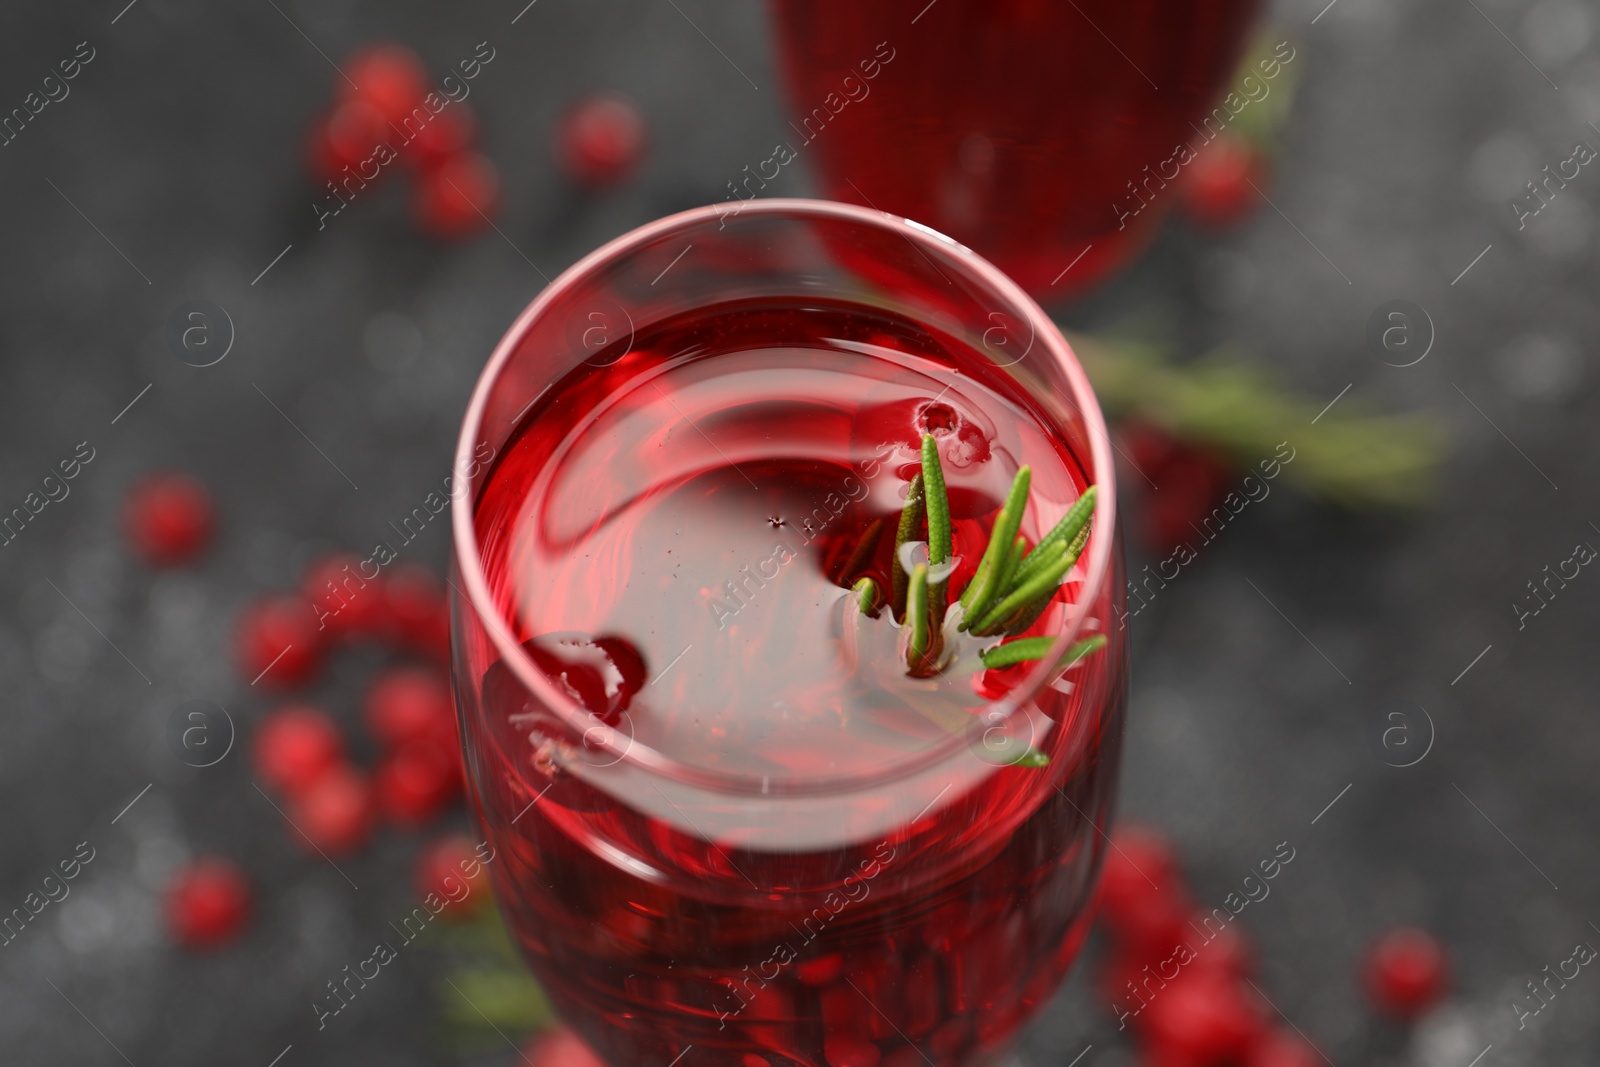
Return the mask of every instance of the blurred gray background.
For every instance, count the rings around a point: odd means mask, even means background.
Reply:
[[[204,771],[184,766],[166,745],[166,720],[183,700],[218,701],[244,734],[271,702],[235,675],[229,646],[233,616],[254,595],[290,587],[318,553],[368,545],[444,477],[466,396],[494,341],[545,280],[603,241],[660,214],[723,198],[727,179],[766,155],[787,126],[763,7],[701,0],[388,2],[365,0],[97,0],[6,5],[0,13],[0,111],[9,111],[85,39],[96,58],[0,155],[0,508],[11,509],[85,439],[97,458],[0,556],[0,911],[10,911],[82,840],[97,852],[71,891],[0,952],[0,1061],[13,1065],[267,1063],[405,1065],[457,1061],[437,1038],[437,957],[418,949],[320,1034],[308,1003],[409,900],[415,837],[389,833],[343,865],[359,890],[301,851],[252,783],[243,747]],[[1159,322],[1194,352],[1231,339],[1280,369],[1307,397],[1332,399],[1346,387],[1380,409],[1437,411],[1456,443],[1436,506],[1412,519],[1353,517],[1281,490],[1248,511],[1134,622],[1133,709],[1121,809],[1177,836],[1199,900],[1212,907],[1283,840],[1298,856],[1242,919],[1258,950],[1261,989],[1337,1063],[1455,1064],[1569,1064],[1600,1058],[1600,974],[1586,970],[1522,1031],[1510,1005],[1543,967],[1600,938],[1600,724],[1596,718],[1600,578],[1584,572],[1521,631],[1511,604],[1583,539],[1600,546],[1595,500],[1598,168],[1587,167],[1520,233],[1507,201],[1581,140],[1600,147],[1600,16],[1580,0],[1294,0],[1271,14],[1300,50],[1303,80],[1272,189],[1275,206],[1221,239],[1172,224],[1136,268],[1061,316],[1078,329]],[[308,122],[332,97],[333,60],[377,37],[408,42],[439,72],[487,40],[498,55],[471,86],[487,150],[507,182],[498,233],[444,247],[415,234],[399,184],[374,190],[318,233],[301,150]],[[578,193],[554,169],[550,128],[563,105],[592,87],[628,91],[648,113],[653,149],[636,179],[603,196]],[[118,523],[123,491],[144,472],[190,469],[217,493],[218,544],[200,566],[156,575],[127,554]],[[1402,921],[1431,927],[1449,944],[1457,981],[1449,1003],[1410,1034],[1373,1020],[1356,983],[1356,961],[1371,936]],[[199,851],[235,856],[258,884],[258,917],[237,947],[196,958],[167,943],[158,894],[176,864]],[[1132,1057],[1093,993],[1086,964],[1029,1035],[1033,1064],[1121,1065]],[[193,297],[225,307],[237,337],[222,363],[198,370],[175,359],[162,334],[169,312]],[[1421,303],[1438,331],[1430,357],[1409,369],[1385,365],[1363,340],[1369,314],[1394,298]],[[349,722],[376,653],[340,656],[313,695]],[[1408,767],[1378,740],[1400,712],[1424,758]],[[426,532],[417,556],[442,569],[448,540],[441,523]],[[809,192],[804,159],[773,192]],[[505,1043],[472,1062],[521,1063]]]

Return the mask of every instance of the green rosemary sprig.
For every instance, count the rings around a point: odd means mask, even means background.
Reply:
[[[1031,469],[1025,465],[1017,471],[972,579],[959,597],[962,607],[960,628],[977,637],[1020,634],[1030,628],[1046,610],[1087,543],[1097,496],[1096,488],[1091,485],[1033,549],[1019,532],[1031,484]],[[945,480],[934,436],[926,434],[922,438],[921,467],[911,481],[897,531],[891,571],[892,602],[908,630],[906,648],[907,667],[913,675],[925,677],[934,673],[941,649],[948,580],[930,581],[930,569],[948,565],[952,559],[953,535]],[[985,667],[1007,666],[1045,657],[1052,639],[1031,638],[995,646],[979,654]],[[928,563],[916,563],[908,572],[900,548],[917,538],[925,520],[928,528]],[[860,594],[860,613],[869,614],[876,605],[876,585],[865,577],[852,587]],[[1104,635],[1073,645],[1072,661],[1104,646]]]

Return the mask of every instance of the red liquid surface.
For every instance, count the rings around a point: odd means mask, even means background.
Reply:
[[[1202,147],[1211,135],[1195,128],[1217,101],[1240,53],[1259,0],[937,0],[774,0],[795,133],[788,145],[819,171],[827,196],[923,221],[976,249],[1039,298],[1058,298],[1097,281],[1136,252],[1177,193],[1159,177],[1143,186],[1182,141]],[[1145,200],[1151,207],[1120,221],[1116,205],[1129,212]]]
[[[570,750],[550,741],[549,716],[498,661],[465,694],[477,811],[500,854],[493,866],[503,907],[528,960],[565,1019],[613,1064],[830,1064],[834,1067],[974,1063],[998,1051],[1054,989],[1080,944],[1119,748],[1125,663],[1118,641],[1078,666],[1009,723],[1053,756],[1049,767],[1032,769],[968,760],[939,788],[944,769],[810,798],[823,783],[893,772],[948,746],[1021,671],[991,674],[981,691],[970,668],[920,680],[906,677],[890,615],[854,616],[846,590],[864,572],[886,588],[896,520],[924,428],[939,438],[961,558],[952,589],[972,570],[1017,466],[1032,465],[1034,493],[1022,530],[1035,539],[1087,488],[1085,471],[1017,386],[963,344],[863,307],[828,305],[713,307],[604,353],[536,400],[490,476],[474,512],[488,580],[502,616],[539,666],[604,726],[699,773],[742,776],[753,797],[692,791],[641,776],[612,777],[615,752]],[[1034,632],[1057,632],[1083,577],[1074,573]],[[1103,595],[1096,626],[1113,617]]]

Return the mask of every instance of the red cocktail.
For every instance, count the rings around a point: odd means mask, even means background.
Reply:
[[[1100,279],[1143,246],[1160,215],[1175,201],[1184,144],[1199,152],[1231,116],[1211,117],[1260,0],[874,0],[773,0],[795,131],[786,154],[810,158],[829,196],[920,220],[972,246],[1039,298],[1058,298]]]
[[[977,1062],[999,1051],[1056,987],[1081,942],[1115,773],[1127,668],[1113,607],[1120,586],[1107,438],[1080,371],[1046,317],[993,268],[947,240],[888,216],[823,202],[765,201],[729,218],[710,208],[661,221],[603,248],[557,280],[512,329],[481,381],[461,442],[470,483],[455,519],[463,600],[457,603],[456,675],[477,815],[500,856],[493,866],[502,907],[531,965],[566,1021],[612,1063],[872,1066]],[[929,448],[938,454],[954,552],[938,573],[954,599],[976,570],[1019,467],[1030,467],[1032,491],[1015,529],[1036,544],[1099,484],[1096,516],[1063,583],[1011,637],[1057,637],[1045,660],[984,670],[977,649],[995,641],[947,627],[938,670],[908,671],[896,608],[862,609],[861,580],[896,588],[897,520]],[[1045,667],[1094,634],[1108,643],[1064,669]]]

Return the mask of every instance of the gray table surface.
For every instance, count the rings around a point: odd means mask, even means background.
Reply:
[[[245,728],[270,705],[235,677],[229,649],[232,616],[250,597],[289,585],[318,552],[369,543],[443,478],[464,400],[488,350],[544,280],[605,239],[663,213],[713,200],[785,125],[766,21],[760,6],[675,2],[268,0],[10,3],[0,15],[0,107],[10,109],[86,39],[96,58],[0,155],[0,504],[9,509],[85,439],[97,458],[0,556],[0,908],[16,906],[82,840],[97,854],[71,891],[0,952],[0,1060],[8,1064],[260,1064],[300,1064],[441,1062],[432,1039],[434,962],[419,953],[319,1035],[308,1002],[407,895],[412,841],[393,834],[344,866],[360,891],[297,849],[238,753],[203,771],[175,760],[163,734],[173,709],[190,698],[221,702]],[[1332,398],[1347,386],[1384,409],[1437,411],[1457,444],[1437,507],[1412,521],[1342,516],[1283,490],[1250,510],[1136,621],[1133,711],[1121,807],[1177,836],[1201,901],[1217,903],[1282,840],[1298,857],[1243,919],[1259,950],[1261,989],[1336,1062],[1457,1065],[1556,1064],[1592,1063],[1600,1051],[1600,975],[1586,970],[1522,1031],[1510,1007],[1527,981],[1600,933],[1595,630],[1600,579],[1584,574],[1520,631],[1511,603],[1582,539],[1600,544],[1592,485],[1597,443],[1594,167],[1519,233],[1507,199],[1581,139],[1600,146],[1600,63],[1594,7],[1577,0],[1294,0],[1275,14],[1304,50],[1304,81],[1274,188],[1275,207],[1221,240],[1170,227],[1141,265],[1064,317],[1091,330],[1137,317],[1165,324],[1193,350],[1230,338],[1274,363],[1308,396]],[[399,188],[385,187],[317,232],[299,151],[307,119],[330,98],[333,58],[379,36],[412,42],[438,70],[487,39],[498,52],[471,95],[508,188],[499,234],[441,250],[412,234]],[[562,103],[593,87],[620,87],[644,102],[655,147],[638,181],[597,199],[573,194],[550,165],[549,129]],[[217,491],[223,536],[202,566],[155,576],[126,556],[117,513],[126,486],[158,465],[192,469]],[[261,888],[260,914],[240,947],[197,959],[166,944],[157,891],[184,855],[207,850],[240,856]],[[1400,921],[1430,926],[1449,943],[1458,980],[1450,1003],[1410,1035],[1373,1023],[1355,981],[1355,960],[1375,932]],[[1035,1064],[1123,1064],[1132,1055],[1090,993],[1082,968],[1026,1041]],[[1371,310],[1400,297],[1427,307],[1439,335],[1428,359],[1404,370],[1384,365],[1362,341]],[[227,308],[237,339],[225,361],[197,370],[174,359],[162,334],[170,310],[200,296]],[[1392,711],[1430,714],[1432,751],[1408,769],[1372,742]],[[342,657],[316,694],[348,716],[372,659]],[[447,533],[436,526],[413,549],[440,568]],[[783,193],[810,190],[804,168],[787,168]]]

